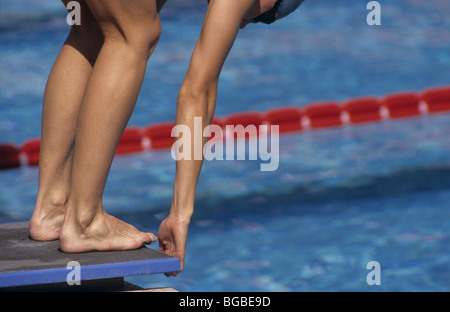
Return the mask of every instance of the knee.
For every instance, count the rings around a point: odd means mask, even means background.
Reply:
[[[186,105],[197,104],[203,102],[207,98],[208,94],[208,89],[204,84],[200,84],[196,81],[185,79],[181,86],[179,90],[178,96],[178,100],[179,104]]]
[[[151,56],[159,41],[162,30],[161,22],[157,14],[153,19],[137,27],[137,36],[135,44],[137,49],[142,51],[147,59]]]
[[[119,25],[116,23],[100,23],[105,42],[111,41],[124,44],[135,53],[138,57],[148,59],[158,43],[162,29],[160,20],[157,14],[146,19],[137,20],[125,25]]]
[[[181,109],[181,111],[188,111],[203,112],[207,118],[212,119],[215,108],[216,97],[217,93],[217,81],[213,80],[209,81],[205,81],[200,79],[190,78],[188,74],[181,87],[178,94],[177,105],[178,109]]]
[[[206,76],[200,72],[194,71],[189,70],[180,88],[178,96],[182,98],[189,99],[196,101],[202,99],[207,98],[210,96],[215,94],[217,90],[218,79]]]

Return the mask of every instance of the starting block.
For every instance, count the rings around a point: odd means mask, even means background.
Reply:
[[[50,290],[54,291],[63,290],[136,290],[140,287],[124,282],[124,277],[130,276],[165,273],[179,271],[180,267],[179,259],[164,254],[158,251],[145,247],[136,250],[124,251],[95,252],[81,253],[64,253],[59,250],[59,241],[42,242],[29,239],[29,222],[16,223],[0,224],[0,291],[21,290]]]

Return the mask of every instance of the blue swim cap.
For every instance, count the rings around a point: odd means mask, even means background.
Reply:
[[[282,0],[278,8],[278,14],[277,19],[280,19],[285,17],[295,11],[301,4],[304,0]]]
[[[277,20],[285,17],[297,9],[301,4],[305,0],[278,0],[274,5],[272,9],[268,11],[253,19],[253,23],[261,22],[267,24],[271,24]]]

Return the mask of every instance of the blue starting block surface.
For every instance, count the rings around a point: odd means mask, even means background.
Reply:
[[[126,251],[95,252],[81,253],[64,253],[59,251],[59,241],[42,242],[31,240],[29,236],[29,222],[18,223],[0,224],[0,288],[57,283],[66,283],[69,275],[74,276],[78,273],[80,281],[108,279],[112,278],[179,271],[181,266],[177,258],[171,257],[152,249],[145,247],[136,250]],[[74,261],[80,267],[73,267]]]

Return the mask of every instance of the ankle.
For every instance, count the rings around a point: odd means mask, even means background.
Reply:
[[[67,228],[76,229],[83,231],[91,227],[95,224],[97,220],[103,218],[104,212],[102,204],[89,205],[89,204],[68,203],[64,221],[63,228]]]
[[[68,192],[60,191],[55,191],[51,192],[46,192],[43,196],[42,194],[41,196],[42,192],[38,192],[38,197],[36,204],[36,208],[41,209],[52,210],[58,208],[64,207],[66,205],[68,197]]]

